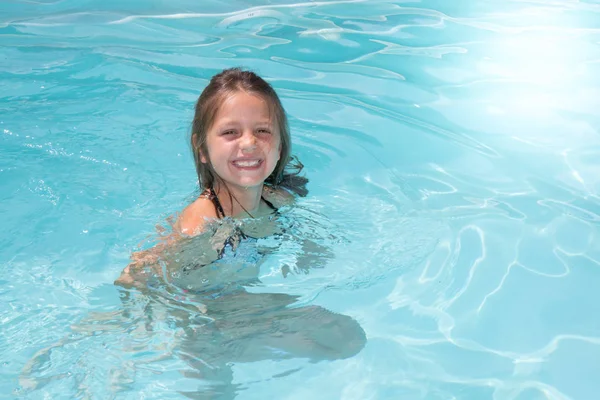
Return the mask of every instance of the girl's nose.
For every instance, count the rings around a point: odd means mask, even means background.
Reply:
[[[241,142],[240,146],[242,151],[244,152],[248,152],[253,151],[256,147],[256,140],[255,136],[253,132],[244,132],[244,133],[241,138]]]

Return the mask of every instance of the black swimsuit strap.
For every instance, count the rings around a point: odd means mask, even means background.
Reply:
[[[271,202],[267,200],[262,196],[261,197],[261,198],[267,205],[268,206],[275,211],[279,211],[278,210]]]
[[[223,218],[225,217],[225,213],[219,200],[218,197],[212,188],[207,188],[203,194],[202,195],[213,203],[218,218]]]

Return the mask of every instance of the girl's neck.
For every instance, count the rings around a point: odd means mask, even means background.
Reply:
[[[260,207],[263,185],[255,187],[244,188],[228,185],[221,183],[215,183],[214,190],[227,216],[238,217],[247,217],[257,215]]]

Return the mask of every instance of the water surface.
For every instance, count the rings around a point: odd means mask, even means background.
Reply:
[[[399,399],[591,399],[600,391],[600,264],[599,226],[600,158],[600,4],[595,1],[327,1],[296,3],[277,0],[261,3],[241,1],[47,1],[5,1],[0,7],[0,247],[0,393],[9,398],[172,398]],[[248,287],[244,299],[224,303],[223,316],[241,315],[240,319],[222,317],[229,341],[194,340],[193,331],[204,320],[181,318],[171,303],[159,304],[141,296],[129,303],[112,284],[128,261],[131,251],[155,232],[155,226],[193,199],[197,181],[187,141],[195,100],[213,73],[238,64],[256,70],[276,87],[289,114],[295,152],[306,166],[310,192],[288,215],[298,221],[294,237],[284,239],[260,262],[259,283]],[[323,351],[241,355],[264,344],[256,329],[244,340],[248,324],[258,320],[243,305],[272,304],[265,321],[290,313],[288,306],[335,316],[343,333],[360,326],[368,340],[356,355]],[[203,356],[220,365],[213,376],[202,366]],[[310,324],[303,322],[298,330],[310,335]],[[313,247],[303,247],[301,238],[308,238]]]

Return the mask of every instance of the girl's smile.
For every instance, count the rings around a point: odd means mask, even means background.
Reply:
[[[251,170],[259,168],[263,161],[262,159],[254,159],[242,158],[237,160],[233,160],[232,163],[236,168]]]

